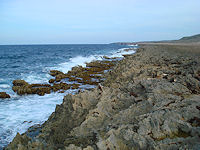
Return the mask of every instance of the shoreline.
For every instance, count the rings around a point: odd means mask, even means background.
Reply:
[[[158,149],[179,148],[198,149],[200,144],[199,140],[200,134],[199,128],[200,124],[200,118],[198,118],[200,111],[200,87],[199,83],[200,79],[200,65],[199,58],[200,50],[198,47],[193,54],[192,50],[184,49],[183,47],[166,45],[141,45],[134,55],[128,55],[115,66],[111,71],[106,74],[106,80],[98,87],[90,91],[81,92],[75,95],[69,94],[65,96],[61,105],[57,105],[56,110],[42,126],[40,133],[32,139],[25,134],[20,135],[18,134],[6,149],[16,149],[20,147],[26,149],[32,148],[45,149],[87,149],[129,149],[133,148],[138,149]]]
[[[48,80],[44,82],[42,81],[37,82],[33,81],[33,82],[28,79],[23,77],[18,79],[13,79],[12,81],[12,85],[9,86],[11,87],[13,92],[14,92],[18,95],[23,95],[36,94],[42,96],[45,94],[50,94],[51,92],[55,92],[57,91],[62,93],[66,90],[71,89],[78,89],[79,85],[80,87],[88,84],[87,83],[87,81],[79,82],[80,80],[76,79],[72,79],[73,77],[72,73],[77,74],[77,72],[81,72],[83,68],[86,69],[82,71],[89,71],[91,75],[96,74],[96,72],[95,67],[99,67],[100,68],[99,64],[102,63],[102,69],[104,66],[104,70],[109,69],[109,67],[112,67],[112,64],[109,64],[109,62],[114,64],[116,62],[120,60],[125,55],[131,51],[133,51],[134,53],[135,48],[125,47],[126,48],[121,48],[109,55],[94,55],[88,56],[89,60],[85,60],[85,63],[81,62],[80,64],[76,63],[76,65],[72,66],[71,65],[71,69],[67,69],[67,72],[62,70],[64,68],[60,69],[59,67],[49,67],[49,71],[47,74],[50,76]],[[0,99],[4,99],[13,98],[13,94],[7,93],[7,91],[0,91]],[[61,82],[69,84],[67,85],[69,86],[63,89],[57,85],[56,84],[60,84]],[[82,59],[82,55],[81,56],[77,56],[73,58],[69,58],[69,63],[74,63],[70,61],[75,61],[72,59],[78,58]],[[84,76],[77,76],[77,78],[81,78]],[[60,64],[64,64],[68,63],[68,62],[64,62]],[[89,69],[93,67],[95,71]],[[93,85],[91,80],[91,84],[87,85]],[[63,80],[67,78],[67,81]],[[27,88],[23,87],[27,85]],[[93,57],[98,57],[96,58],[91,58]],[[86,58],[88,58],[87,57],[83,57],[84,58]],[[95,66],[96,62],[97,66]],[[94,85],[96,85],[95,82]],[[33,90],[36,89],[38,90]],[[55,87],[54,86],[55,83]]]
[[[101,46],[95,50],[90,54],[86,55],[82,55],[72,57],[64,62],[60,62],[56,64],[49,67],[44,67],[44,73],[40,74],[40,70],[36,73],[31,74],[30,79],[28,74],[23,74],[23,78],[13,78],[8,84],[10,85],[6,91],[11,91],[7,93],[9,93],[11,97],[10,99],[0,99],[1,103],[1,117],[2,121],[1,124],[0,149],[1,149],[11,142],[18,132],[21,134],[27,131],[27,129],[35,124],[41,124],[45,122],[48,118],[55,110],[56,105],[62,103],[64,95],[68,94],[70,92],[74,93],[78,91],[78,89],[70,89],[65,91],[61,89],[60,91],[50,93],[43,96],[37,95],[39,94],[43,95],[42,93],[34,94],[23,95],[23,96],[18,95],[12,91],[12,81],[15,79],[20,79],[25,80],[29,85],[27,86],[35,89],[39,86],[43,87],[47,85],[49,80],[56,77],[48,75],[48,70],[59,70],[66,74],[68,70],[78,64],[84,67],[86,66],[86,62],[88,63],[92,61],[98,60],[102,60],[104,55],[109,57],[120,56],[125,52],[122,48],[128,48],[128,46],[110,46],[112,47],[106,45],[102,48],[105,49],[101,52],[97,52],[101,47]],[[60,88],[67,87],[64,89],[68,89],[68,86],[66,84],[62,84],[62,87],[59,86],[57,82],[55,82],[56,84],[52,83],[51,85],[53,90],[56,90]],[[80,85],[81,90],[87,89],[94,88],[95,85]],[[24,91],[20,90],[20,95],[27,91],[23,88]],[[67,82],[64,78],[62,82]],[[73,83],[68,83],[69,87]],[[107,47],[108,51],[106,53],[105,50]],[[34,77],[39,77],[37,79]],[[75,88],[74,86],[70,87]],[[0,91],[4,91],[3,89]],[[65,67],[65,72],[64,70]],[[73,84],[76,85],[78,84]],[[35,91],[30,91],[33,92]]]
[[[123,51],[129,47],[124,46],[124,48],[116,49],[111,51],[107,54],[103,55],[94,55],[88,57],[84,57],[85,58],[89,58],[86,63],[83,64],[83,60],[77,61],[82,63],[78,66],[74,66],[74,70],[69,70],[70,72],[68,75],[67,71],[63,73],[59,71],[50,72],[53,76],[48,80],[53,80],[54,83],[46,83],[40,82],[34,83],[26,82],[26,80],[15,80],[13,88],[11,85],[10,89],[16,90],[16,94],[18,97],[22,97],[25,102],[22,103],[14,100],[16,100],[12,94],[11,99],[7,99],[0,101],[3,103],[10,104],[15,106],[15,102],[17,105],[22,104],[22,111],[17,113],[15,118],[18,117],[16,125],[12,125],[12,121],[10,122],[3,122],[2,123],[3,130],[0,148],[1,149],[16,136],[17,130],[21,134],[25,132],[31,126],[35,124],[41,124],[47,120],[51,113],[55,111],[56,104],[61,104],[63,100],[64,95],[68,93],[76,94],[79,90],[83,91],[86,89],[90,89],[95,87],[97,83],[95,81],[99,80],[103,80],[103,77],[99,77],[100,75],[95,72],[97,69],[94,65],[102,64],[97,71],[99,71],[112,67],[111,60],[113,60],[107,56],[123,56],[121,55],[127,51]],[[72,81],[68,82],[68,79],[61,79],[63,78],[72,76],[72,74],[76,74],[76,77],[87,77],[91,75],[95,71],[93,78],[96,78],[96,80],[90,83],[95,85],[86,85],[90,81],[88,80],[81,81],[80,78],[77,80],[80,82]],[[9,123],[9,126],[14,126],[11,130],[6,125]],[[9,112],[9,105],[6,105],[8,111],[11,115],[12,113]],[[23,113],[24,111],[27,117],[20,117],[24,115]],[[117,59],[113,58],[114,62],[117,63]],[[83,72],[82,73],[83,69],[85,71],[89,71],[89,73]],[[58,92],[52,92],[48,94],[50,90]],[[129,51],[130,54],[135,51]],[[71,78],[71,80],[76,80],[75,78]],[[59,73],[56,77],[55,73]],[[32,106],[28,106],[31,102]],[[9,130],[14,132],[9,133]],[[91,58],[96,59],[92,61]],[[13,122],[16,120],[12,118]],[[83,57],[77,57],[82,59]],[[53,67],[48,69],[54,69]],[[15,110],[17,106],[13,108]],[[40,108],[44,109],[40,111]],[[12,116],[15,116],[14,112]],[[88,69],[87,65],[90,66]],[[44,95],[42,97],[39,95]],[[105,64],[102,63],[105,61]],[[121,57],[119,60],[123,58]],[[61,68],[56,67],[59,69]],[[2,113],[3,115],[3,110]]]

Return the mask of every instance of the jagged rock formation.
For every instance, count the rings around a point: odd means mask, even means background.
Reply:
[[[143,46],[133,55],[127,56],[119,63],[110,72],[106,74],[106,81],[101,85],[91,91],[81,92],[75,95],[65,95],[62,105],[57,105],[55,112],[49,118],[40,128],[33,129],[22,135],[18,134],[6,149],[48,149],[83,150],[120,150],[139,149],[143,150],[150,149],[200,149],[200,56],[200,48],[195,53],[188,53],[187,49],[181,51],[172,46]]]

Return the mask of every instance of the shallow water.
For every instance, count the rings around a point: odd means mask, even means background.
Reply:
[[[124,54],[129,54],[135,51],[130,51],[126,52],[123,48],[127,46],[111,44],[101,44],[99,45],[29,45],[7,46],[0,46],[0,70],[1,68],[0,77],[0,92],[3,91],[8,93],[12,98],[8,100],[0,100],[0,149],[9,143],[13,139],[17,132],[22,133],[26,131],[29,127],[36,124],[40,124],[47,120],[50,114],[54,111],[57,104],[62,104],[63,96],[75,91],[69,90],[64,93],[57,93],[47,94],[44,96],[33,95],[23,96],[19,96],[15,94],[12,90],[12,81],[16,79],[23,79],[30,83],[47,83],[51,76],[48,74],[49,70],[54,69],[59,70],[65,73],[73,67],[77,65],[85,66],[85,62],[89,62],[95,60],[101,60],[104,55],[114,57],[120,57]],[[80,86],[83,88],[91,88],[94,86]]]

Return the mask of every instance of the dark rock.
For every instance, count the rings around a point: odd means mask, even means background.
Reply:
[[[29,84],[23,80],[14,80],[13,83],[13,88],[12,86],[13,91],[17,93],[18,95],[33,94],[37,94],[41,96],[45,95],[46,94],[50,94],[51,92],[51,85],[47,84]]]
[[[65,83],[61,83],[63,82],[56,84],[55,82],[52,87],[51,87],[54,92],[55,92],[62,89],[62,90],[66,90],[70,89],[71,86],[69,84]]]
[[[50,78],[49,83],[54,83],[55,81],[55,79],[51,79]]]
[[[0,92],[0,98],[5,99],[6,98],[10,98],[10,95],[5,92]]]
[[[52,76],[55,76],[61,74],[65,74],[63,72],[56,70],[50,70],[50,73],[48,73]]]
[[[112,59],[112,58],[105,56],[102,57],[105,59]]]
[[[68,77],[64,74],[59,74],[55,76],[55,81],[58,82],[59,82],[63,79],[67,78]]]
[[[28,84],[26,81],[22,80],[14,80],[13,82],[13,86],[27,86]]]
[[[72,84],[72,89],[78,89],[80,85],[78,84]]]
[[[200,118],[195,117],[193,118],[188,121],[192,126],[199,127],[200,125]]]

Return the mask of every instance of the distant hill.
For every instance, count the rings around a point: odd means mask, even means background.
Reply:
[[[191,43],[196,44],[200,44],[200,34],[198,34],[196,35],[184,37],[180,38],[182,39],[174,40],[170,40],[154,41],[148,41],[132,42],[122,42],[110,43],[113,44],[128,45],[132,45],[138,43],[160,43],[158,44],[163,43],[172,43],[170,44],[175,43],[175,44],[180,43],[184,43],[186,44]]]
[[[178,41],[183,42],[200,42],[200,34],[198,34],[196,35],[184,37],[178,40]]]

